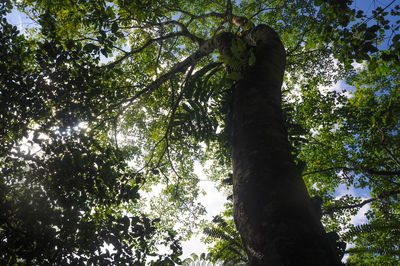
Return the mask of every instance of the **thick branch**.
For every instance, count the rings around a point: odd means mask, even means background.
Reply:
[[[205,56],[206,56],[216,49],[221,47],[226,39],[230,37],[230,33],[220,33],[213,38],[208,40],[203,43],[195,53],[188,57],[184,60],[174,65],[168,72],[161,76],[135,95],[125,100],[124,102],[131,102],[135,100],[140,96],[145,93],[149,93],[153,91],[164,83],[172,77],[178,73],[184,73],[188,68],[196,63]]]
[[[184,60],[176,64],[166,73],[161,76],[131,97],[123,100],[110,107],[109,109],[113,109],[126,103],[128,104],[114,117],[118,116],[122,113],[137,99],[141,96],[146,93],[151,93],[175,75],[179,73],[184,73],[189,67],[194,65],[205,56],[206,56],[212,52],[216,49],[223,50],[225,46],[224,45],[231,37],[231,33],[223,32],[204,42],[195,53],[188,57]],[[115,65],[127,57],[124,57],[120,59],[113,63],[111,63]],[[99,127],[105,120],[104,120],[94,128]],[[102,112],[103,114],[106,110]]]
[[[232,15],[232,5],[231,0],[227,0],[225,15],[226,16]]]
[[[113,107],[115,107],[125,103],[129,103],[130,104],[143,94],[152,92],[167,81],[172,77],[178,73],[183,73],[191,66],[195,64],[205,56],[217,49],[224,55],[226,49],[228,48],[226,44],[232,39],[232,33],[228,32],[223,32],[219,34],[208,40],[204,41],[197,51],[188,57],[184,60],[176,64],[166,73],[151,83],[143,89],[133,96],[118,103]],[[261,25],[251,30],[244,36],[246,40],[249,45],[257,45],[257,43],[262,42],[266,45],[279,39],[278,35],[269,27],[264,25]],[[124,59],[122,58],[111,64],[115,64]],[[145,48],[141,48],[142,51]]]
[[[226,9],[224,16],[224,20],[233,25],[235,25],[243,29],[247,29],[248,24],[249,20],[246,17],[234,15],[232,9],[232,5],[231,0],[227,0]]]
[[[175,25],[179,27],[180,28],[182,33],[191,40],[199,44],[200,46],[204,41],[205,40],[201,38],[189,32],[189,31],[186,26],[182,23],[177,21],[170,21],[170,23]]]

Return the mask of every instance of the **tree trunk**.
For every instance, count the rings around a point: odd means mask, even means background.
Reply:
[[[341,265],[340,260],[333,246],[330,242],[309,196],[301,176],[301,172],[296,165],[291,154],[287,133],[285,129],[281,103],[281,90],[286,58],[285,50],[277,34],[269,26],[261,25],[244,35],[244,39],[251,46],[255,46],[256,64],[244,74],[244,78],[236,82],[232,87],[231,120],[232,137],[231,142],[234,181],[233,192],[235,222],[243,241],[249,260],[249,265]]]

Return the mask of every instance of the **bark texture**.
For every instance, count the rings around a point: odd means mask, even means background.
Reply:
[[[235,222],[240,233],[249,258],[249,265],[341,265],[340,260],[328,238],[309,196],[300,171],[294,162],[290,149],[281,106],[281,87],[284,73],[286,57],[285,50],[278,36],[269,26],[259,25],[242,36],[248,45],[255,47],[256,64],[244,74],[244,78],[236,82],[233,86],[231,109],[231,123],[232,137],[231,142],[234,182],[233,193]]]

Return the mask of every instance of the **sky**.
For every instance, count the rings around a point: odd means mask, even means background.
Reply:
[[[226,201],[226,197],[223,193],[218,191],[215,187],[213,182],[209,181],[200,181],[199,184],[201,188],[206,192],[206,195],[200,195],[198,200],[204,205],[207,211],[206,216],[207,220],[211,220],[213,216],[217,215],[224,210],[224,204]],[[193,253],[199,254],[203,253],[207,253],[207,249],[205,244],[200,241],[201,234],[196,237],[193,237],[190,241],[186,241],[182,243],[183,253],[182,258],[188,258]],[[202,167],[199,163],[195,163],[194,171],[198,175],[200,180],[206,180],[207,178],[203,171]]]
[[[207,179],[200,164],[196,162],[195,167],[195,172],[199,177],[200,180],[205,180],[199,182],[200,186],[206,193],[206,195],[200,195],[199,200],[205,207],[207,211],[206,219],[210,220],[215,216],[224,210],[224,204],[226,201],[226,196],[224,195],[216,189],[213,182],[207,180]],[[200,241],[201,235],[194,237],[189,241],[182,242],[183,252],[182,259],[189,257],[193,253],[199,254],[203,252],[207,254],[206,245]],[[375,9],[376,6],[385,6],[394,1],[392,0],[354,0],[352,6],[364,10],[367,14],[371,14],[371,11]],[[31,21],[18,12],[13,12],[7,16],[8,21],[18,27],[22,33],[26,27],[27,28],[34,26]],[[348,188],[341,184],[334,195],[338,198],[347,194],[361,196],[363,200],[370,197],[369,192],[366,190],[355,189],[352,187]],[[351,221],[355,226],[367,222],[365,215],[369,208],[369,203],[361,208],[357,214],[351,218]],[[351,90],[343,81],[340,81],[328,89],[333,90],[340,90],[344,89]],[[400,0],[396,0],[400,3]]]

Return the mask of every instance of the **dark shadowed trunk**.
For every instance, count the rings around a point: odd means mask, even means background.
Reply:
[[[232,148],[234,183],[233,191],[234,199],[234,218],[249,257],[249,265],[340,265],[340,260],[328,238],[308,194],[299,169],[295,164],[291,154],[281,106],[281,88],[285,65],[285,50],[277,34],[270,28],[264,25],[260,25],[245,35],[245,39],[248,44],[255,47],[256,64],[244,74],[244,78],[233,85],[231,122],[232,132]]]

